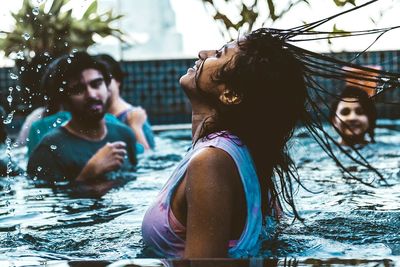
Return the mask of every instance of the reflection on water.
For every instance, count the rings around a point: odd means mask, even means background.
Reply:
[[[152,257],[143,247],[140,232],[141,223],[144,213],[176,165],[190,146],[190,130],[161,132],[156,138],[158,149],[154,152],[141,156],[135,178],[129,178],[100,198],[85,198],[75,195],[65,188],[56,190],[21,176],[0,179],[0,259],[51,260],[112,260],[131,259],[137,257]],[[331,159],[325,155],[315,142],[305,133],[298,132],[295,136],[293,154],[303,183],[312,193],[300,188],[297,194],[297,205],[306,223],[285,221],[280,224],[272,240],[264,240],[260,256],[330,258],[334,257],[349,258],[368,258],[375,257],[384,258],[400,256],[400,171],[400,134],[397,127],[377,128],[377,144],[367,146],[361,150],[363,156],[385,176],[387,185],[379,181],[372,172],[351,162],[343,156],[339,156],[352,175],[372,185],[359,183],[349,175],[340,171]],[[13,158],[23,168],[27,161],[23,157],[26,150],[19,148],[13,150]]]

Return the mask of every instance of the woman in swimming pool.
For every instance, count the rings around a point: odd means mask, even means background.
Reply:
[[[257,254],[263,225],[267,224],[269,218],[280,218],[284,202],[291,207],[295,217],[299,219],[293,200],[294,181],[298,181],[296,169],[288,154],[288,141],[297,122],[301,120],[312,135],[325,149],[330,145],[326,140],[331,137],[324,131],[320,118],[325,115],[316,103],[321,99],[320,94],[326,92],[313,76],[345,80],[344,66],[357,66],[302,49],[289,43],[296,41],[299,35],[310,38],[310,33],[328,36],[327,32],[316,32],[314,28],[336,16],[321,21],[287,30],[261,28],[223,46],[220,50],[200,51],[194,66],[179,80],[192,105],[192,126],[193,144],[145,215],[142,226],[143,241],[160,257],[208,258],[225,257],[248,257]],[[398,74],[382,73],[388,84],[398,85]],[[358,79],[371,79],[358,75]],[[270,128],[265,132],[265,123]]]
[[[339,141],[340,144],[345,146],[358,145],[363,145],[370,143],[365,139],[367,133],[370,138],[370,142],[375,142],[374,137],[374,130],[376,125],[377,113],[375,105],[373,101],[364,90],[356,87],[347,86],[342,92],[339,98],[332,104],[330,117],[333,125],[341,137]]]

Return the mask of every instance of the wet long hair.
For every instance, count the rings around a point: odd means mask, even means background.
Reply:
[[[342,91],[339,97],[332,103],[330,113],[330,120],[332,123],[335,118],[337,113],[337,108],[342,99],[347,98],[355,98],[360,105],[362,109],[367,117],[369,126],[367,132],[369,136],[372,143],[376,142],[374,138],[375,136],[375,129],[376,125],[377,113],[376,107],[374,101],[368,96],[367,92],[358,87],[350,86],[346,86]]]
[[[379,178],[384,180],[381,174],[363,158],[354,146],[356,157],[341,147],[336,140],[324,130],[323,123],[329,120],[329,115],[323,110],[329,106],[323,95],[335,96],[323,86],[319,79],[330,79],[344,81],[347,77],[359,79],[360,83],[369,81],[381,84],[380,91],[398,86],[400,75],[360,66],[325,55],[306,50],[292,43],[330,38],[329,32],[318,32],[315,28],[336,17],[376,1],[371,1],[363,5],[316,22],[286,30],[266,28],[261,28],[246,35],[238,41],[239,52],[212,77],[215,82],[224,84],[243,99],[240,104],[225,106],[214,100],[216,115],[205,120],[199,138],[213,138],[211,134],[225,129],[238,136],[249,149],[256,167],[262,192],[263,215],[273,214],[274,206],[282,200],[290,206],[295,217],[301,219],[295,207],[294,196],[296,186],[301,185],[297,170],[289,154],[289,141],[297,123],[301,123],[324,150],[337,164],[340,168],[352,178],[366,184],[347,170],[336,157],[333,151],[334,146],[344,153],[353,161],[374,171]],[[384,33],[396,27],[389,28],[352,32],[350,36],[379,34],[378,38]],[[348,33],[345,35],[336,35],[335,38],[349,37]]]

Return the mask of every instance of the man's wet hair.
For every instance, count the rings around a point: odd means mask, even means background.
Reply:
[[[111,83],[111,75],[105,64],[97,60],[85,52],[80,51],[70,54],[64,55],[54,60],[47,68],[43,77],[41,86],[43,90],[47,94],[49,101],[55,101],[64,102],[66,96],[70,95],[68,83],[75,79],[80,80],[83,71],[89,69],[94,69],[99,71],[102,75],[107,86]]]
[[[338,98],[333,102],[330,110],[330,119],[331,121],[335,120],[337,108],[342,99],[347,98],[353,98],[357,99],[363,110],[366,116],[368,117],[369,127],[367,131],[368,135],[370,136],[371,142],[375,142],[375,135],[374,131],[376,126],[377,114],[377,110],[373,99],[369,97],[368,93],[364,90],[359,87],[351,86],[345,86]]]

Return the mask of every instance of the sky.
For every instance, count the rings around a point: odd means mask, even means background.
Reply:
[[[198,0],[171,0],[171,3],[176,13],[177,26],[178,30],[183,34],[185,53],[196,53],[196,51],[209,47],[214,49],[222,45],[224,41],[215,22],[210,19],[210,15],[206,10],[205,6]],[[333,28],[333,24],[336,24],[338,28],[348,30],[359,30],[400,25],[400,0],[379,0],[378,2],[356,11],[352,14],[343,16],[321,29],[329,31]],[[302,25],[303,22],[312,22],[332,15],[344,10],[353,7],[347,4],[344,9],[339,9],[334,5],[332,0],[310,0],[311,8],[305,4],[300,4],[284,17],[273,24],[267,22],[266,27],[285,28]],[[370,36],[366,38],[352,38],[345,41],[334,40],[333,45],[329,47],[326,41],[307,43],[304,47],[319,51],[327,51],[332,50],[336,52],[345,51],[359,51],[365,49],[375,38]],[[371,47],[371,50],[395,50],[400,49],[400,29],[385,34],[378,42]],[[280,0],[275,2],[284,4],[288,1]],[[357,5],[368,1],[356,1]],[[378,24],[374,24],[371,19],[379,22]],[[260,22],[257,26],[262,26]]]
[[[169,0],[175,12],[177,31],[182,34],[183,40],[183,57],[195,57],[200,49],[216,49],[223,45],[225,41],[221,34],[217,25],[212,19],[203,3],[199,0]],[[378,2],[364,8],[349,15],[343,16],[320,30],[331,30],[334,22],[340,29],[351,30],[357,30],[400,25],[400,0],[379,0]],[[313,8],[309,8],[306,4],[299,5],[283,18],[272,25],[269,21],[265,26],[279,28],[286,28],[301,25],[304,21],[309,22],[332,15],[343,9],[336,8],[332,0],[309,0]],[[305,48],[322,52],[331,50],[336,52],[345,51],[359,51],[364,49],[375,39],[371,36],[367,38],[354,38],[344,41],[335,40],[332,46],[328,46],[326,41],[316,42],[308,42],[304,44]],[[400,28],[383,36],[377,43],[372,46],[370,50],[396,50],[400,48]],[[4,29],[9,30],[11,21],[9,17],[9,10],[18,10],[23,0],[1,0],[2,6],[0,13],[0,30]],[[224,7],[231,14],[235,14],[235,8]],[[283,7],[287,1],[285,0],[279,0],[278,3],[281,4],[278,8]],[[357,5],[367,1],[361,0],[356,0]],[[380,22],[376,25],[372,23],[371,19],[378,21]],[[33,0],[33,2],[40,3],[45,0]],[[223,4],[226,0],[214,0]],[[258,26],[265,20],[261,17]],[[250,0],[243,0],[246,2],[253,2]],[[351,8],[350,4],[344,8]],[[73,0],[76,1],[88,1],[86,0]]]

